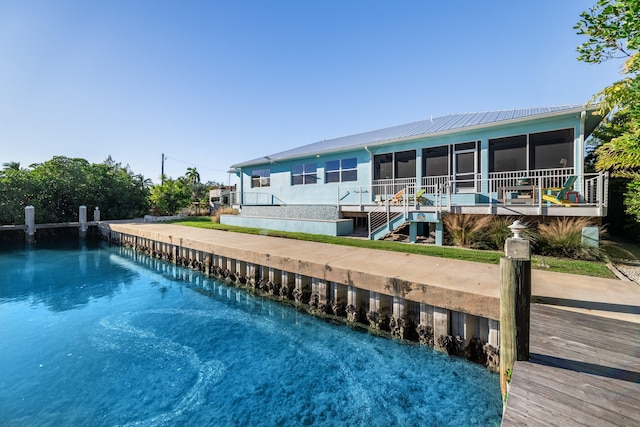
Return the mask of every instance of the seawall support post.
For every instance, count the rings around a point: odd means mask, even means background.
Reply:
[[[347,289],[346,293],[347,299],[347,305],[345,309],[348,321],[352,322],[356,322],[360,320],[360,311],[362,308],[359,300],[362,296],[358,294],[358,290],[355,286],[351,285],[347,285]]]
[[[469,344],[472,338],[479,335],[479,331],[476,328],[478,322],[477,317],[469,314],[464,313],[464,328],[465,346]]]
[[[33,244],[35,241],[35,234],[36,230],[35,225],[35,208],[30,205],[25,207],[25,230],[27,242],[29,244]]]
[[[256,282],[256,280],[258,268],[254,263],[247,262],[246,264],[246,268],[247,284],[250,285],[254,285]]]
[[[293,293],[294,300],[299,303],[303,303],[308,304],[311,291],[311,277],[302,275],[297,273],[295,275],[295,287]]]
[[[505,245],[505,256],[500,259],[500,377],[501,391],[504,399],[507,392],[507,385],[516,361],[525,361],[529,359],[530,315],[531,285],[531,266],[529,241],[520,237],[520,233],[526,228],[520,221],[516,221],[510,227],[515,236],[506,240]]]
[[[428,304],[424,303],[420,303],[420,324],[426,326],[433,327],[433,313],[434,307]]]
[[[295,285],[295,274],[288,271],[282,270],[281,275],[280,285],[281,283],[280,292],[280,296],[285,299],[288,299],[292,297],[292,291]]]
[[[500,328],[499,321],[491,319],[488,319],[488,343],[492,346],[496,348],[500,348]]]
[[[405,301],[402,297],[393,296],[393,299],[392,316],[396,318],[397,319],[401,319],[405,317]]]
[[[236,273],[235,272],[235,270],[236,260],[232,258],[227,257],[226,259],[226,263],[225,270],[226,271],[230,274]]]
[[[245,261],[238,259],[236,259],[236,265],[235,269],[236,281],[240,283],[242,281],[246,279],[247,272],[246,263]]]
[[[437,346],[437,341],[440,336],[445,336],[449,335],[450,329],[450,323],[451,319],[450,312],[447,308],[433,307],[433,321],[434,341]]]
[[[280,285],[282,277],[282,272],[278,269],[269,266],[268,271],[268,280],[274,284],[276,285]]]

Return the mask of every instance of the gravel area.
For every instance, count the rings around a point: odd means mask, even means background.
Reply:
[[[615,264],[615,267],[623,274],[628,278],[638,284],[640,284],[640,265],[620,264]]]

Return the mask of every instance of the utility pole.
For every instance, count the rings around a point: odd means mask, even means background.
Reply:
[[[164,170],[164,165],[165,157],[164,153],[162,153],[161,168],[161,184],[164,184],[164,175],[165,177]]]

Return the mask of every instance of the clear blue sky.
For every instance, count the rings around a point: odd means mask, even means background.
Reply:
[[[176,178],[195,165],[204,180],[228,181],[229,165],[313,142],[454,113],[584,103],[599,89],[619,79],[619,63],[592,65],[576,61],[576,47],[582,41],[573,28],[581,13],[597,1],[553,0],[522,1],[504,0],[415,1],[295,0],[214,1],[109,0],[0,0],[0,163],[17,160],[23,166],[48,160],[55,155],[84,158],[95,164],[109,156],[159,183],[161,154],[166,153],[165,173]]]

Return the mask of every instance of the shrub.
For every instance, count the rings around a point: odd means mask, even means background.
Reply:
[[[505,243],[506,239],[512,236],[512,233],[509,227],[514,221],[515,217],[510,217],[494,216],[486,231],[486,240],[489,247],[499,250],[503,248]]]
[[[220,216],[223,215],[238,215],[239,211],[236,209],[230,207],[227,207],[216,210],[211,217],[212,222],[216,223],[220,223]]]
[[[477,248],[483,246],[483,240],[485,232],[492,220],[491,216],[467,214],[449,214],[442,217],[448,237],[453,244],[457,246],[472,248]]]
[[[592,225],[588,218],[580,217],[565,217],[561,218],[555,218],[546,223],[539,223],[538,230],[539,254],[545,255],[587,260],[602,260],[604,257],[604,253],[597,248],[583,245],[582,240],[582,229],[587,226]]]
[[[509,227],[518,218],[509,216],[493,216],[491,222],[486,229],[485,238],[488,247],[498,250],[502,250],[504,247],[506,239],[512,237],[513,233]],[[527,228],[523,231],[522,236],[530,241],[532,248],[537,243],[537,236],[535,226],[529,222],[523,222],[523,223]]]

